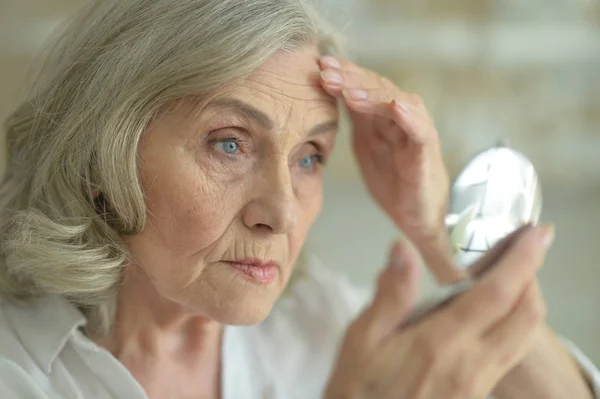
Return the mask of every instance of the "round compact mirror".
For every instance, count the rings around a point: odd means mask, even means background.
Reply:
[[[500,240],[527,223],[537,224],[541,213],[542,195],[538,176],[531,162],[522,154],[507,147],[495,147],[477,154],[465,167],[454,182],[451,188],[449,210],[446,220],[446,224],[450,232],[452,243],[455,249],[455,261],[459,267],[466,268],[491,248]]]

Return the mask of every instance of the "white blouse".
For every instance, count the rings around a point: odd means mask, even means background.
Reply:
[[[249,327],[225,327],[223,340],[222,399],[295,399],[319,398],[328,378],[340,343],[348,325],[367,302],[368,294],[352,286],[346,277],[331,270],[313,259],[307,267],[307,277],[297,281],[275,306],[269,317],[261,324]],[[5,302],[0,302],[0,399],[38,399],[113,398],[148,399],[142,388],[123,365],[107,351],[90,341],[80,330],[86,321],[78,310],[61,297],[52,296],[34,306],[21,307]],[[600,399],[600,372],[579,350],[567,342],[567,344],[596,389],[596,397]]]

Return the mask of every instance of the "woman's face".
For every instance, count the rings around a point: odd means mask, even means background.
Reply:
[[[159,295],[181,304],[202,316],[226,324],[253,324],[263,320],[286,285],[303,242],[321,207],[323,164],[331,153],[334,145],[338,116],[335,100],[320,88],[317,49],[311,46],[293,53],[280,52],[240,84],[212,95],[199,105],[183,101],[161,115],[144,137],[140,146],[140,170],[147,208],[147,224],[142,232],[126,240],[137,264],[128,270],[135,275],[141,272]]]

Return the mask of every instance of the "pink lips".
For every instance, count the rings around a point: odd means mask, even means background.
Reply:
[[[226,263],[243,274],[248,279],[256,283],[267,285],[273,283],[275,280],[277,273],[278,265],[274,262],[265,262],[255,259],[243,259],[245,260],[226,261]]]

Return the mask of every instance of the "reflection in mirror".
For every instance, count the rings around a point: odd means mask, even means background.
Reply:
[[[451,240],[455,250],[455,260],[460,267],[466,268],[504,237],[525,224],[537,224],[541,212],[542,200],[541,186],[534,166],[523,154],[504,146],[489,148],[475,156],[463,169],[451,187],[450,202],[446,223],[451,235]]]

